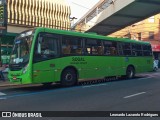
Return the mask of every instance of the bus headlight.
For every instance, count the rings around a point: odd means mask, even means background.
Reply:
[[[25,74],[27,72],[28,64],[23,68],[23,74]]]

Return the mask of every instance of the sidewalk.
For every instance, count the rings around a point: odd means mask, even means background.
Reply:
[[[2,81],[0,79],[0,87],[2,87],[11,86],[15,84],[10,83],[8,80]]]
[[[15,85],[17,84],[10,83],[7,77],[8,73],[3,73],[5,78],[5,81],[1,80],[0,81],[0,87],[3,87]]]

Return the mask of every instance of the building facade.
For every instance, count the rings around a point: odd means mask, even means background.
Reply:
[[[160,14],[157,14],[157,15],[150,17],[149,18],[142,21],[134,24],[125,28],[110,35],[110,36],[115,37],[131,38],[131,39],[135,40],[139,40],[146,41],[151,43],[153,52],[155,59],[159,59],[160,61]]]
[[[28,28],[33,27],[46,27],[50,28],[63,29],[67,30],[70,29],[70,17],[71,11],[70,6],[64,1],[66,0],[8,0],[7,2],[8,20],[8,32],[14,32],[18,33]],[[16,30],[13,28],[17,27],[17,29]]]
[[[13,43],[13,41],[16,35],[21,32],[27,30],[31,28],[38,27],[45,27],[59,29],[69,30],[71,26],[70,16],[71,12],[70,6],[69,6],[65,0],[6,0],[7,10],[7,33],[2,36],[1,39],[0,44],[1,52],[0,57],[2,58],[2,62],[4,63],[8,63],[9,59],[9,56],[11,51],[12,50],[8,48],[11,47]]]

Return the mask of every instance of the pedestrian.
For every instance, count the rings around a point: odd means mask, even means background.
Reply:
[[[4,75],[3,74],[4,67],[2,66],[2,62],[0,60],[0,80],[5,81]]]

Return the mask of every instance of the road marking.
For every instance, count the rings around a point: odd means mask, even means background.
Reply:
[[[145,92],[141,92],[139,93],[138,93],[127,96],[123,97],[126,99],[126,98],[130,98],[136,96],[147,93]]]
[[[152,76],[144,78],[140,78],[137,80],[149,79],[154,77]]]
[[[1,92],[0,91],[0,96],[7,95],[5,93]]]
[[[93,87],[106,86],[108,84],[100,84],[96,85],[92,85],[84,86],[81,88],[88,88]]]
[[[3,96],[7,95],[6,94],[2,92],[0,92],[0,100],[3,100],[7,98],[5,97],[1,97]]]
[[[0,99],[0,100],[4,100],[8,98],[3,97],[1,98]]]

